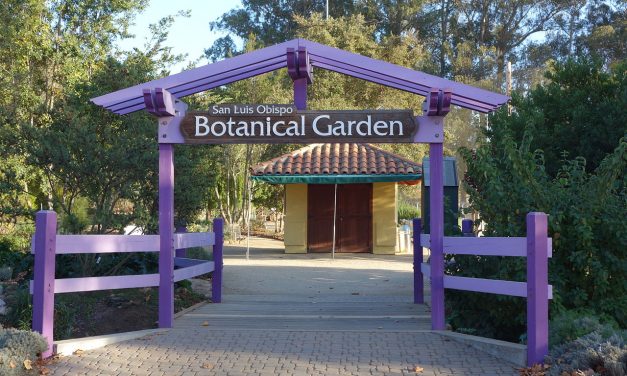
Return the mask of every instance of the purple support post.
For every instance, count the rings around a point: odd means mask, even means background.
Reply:
[[[159,270],[159,328],[169,328],[173,327],[174,308],[174,240],[173,238],[174,230],[174,149],[173,144],[159,144],[159,233],[160,237]]]
[[[36,213],[34,278],[33,287],[33,317],[32,326],[33,330],[40,333],[45,337],[48,344],[48,349],[41,354],[43,359],[52,355],[53,349],[54,302],[55,274],[56,238],[57,214],[53,211],[40,211]]]
[[[423,248],[420,243],[420,235],[422,231],[422,221],[418,218],[413,218],[413,257],[414,279],[414,304],[424,304],[424,287],[423,274],[421,270],[421,265],[424,259]]]
[[[223,257],[223,243],[224,239],[223,230],[223,218],[216,218],[213,222],[213,231],[215,235],[215,243],[213,247],[213,253],[214,269],[212,277],[212,301],[215,303],[221,303],[222,287]]]
[[[473,221],[470,219],[463,219],[462,222],[462,236],[467,237],[472,237],[474,236],[473,229]]]
[[[547,253],[548,227],[547,214],[539,212],[532,212],[527,214],[526,220],[527,224],[527,364],[530,366],[544,361],[544,357],[548,354],[548,257]]]
[[[295,107],[299,110],[307,110],[307,78],[298,78],[293,81],[294,97],[294,101]]]
[[[186,248],[181,248],[183,249],[176,249],[175,252],[175,257],[179,257],[184,258],[186,257]],[[187,230],[186,226],[180,226],[176,228],[176,232],[179,233],[185,233],[188,231]]]
[[[444,266],[443,249],[444,226],[443,191],[443,143],[430,143],[429,162],[430,160],[430,224],[431,256],[430,266],[431,270],[431,299],[432,321],[432,330],[445,330],[444,294],[443,277]]]

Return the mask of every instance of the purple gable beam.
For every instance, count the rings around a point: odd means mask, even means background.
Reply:
[[[451,89],[451,103],[461,107],[482,112],[491,112],[507,102],[507,96],[459,83],[396,65],[302,39],[296,39],[287,42],[247,53],[215,63],[121,90],[92,99],[94,103],[119,114],[126,114],[144,109],[142,89],[148,87],[162,87],[178,98],[204,91],[244,79],[287,67],[286,52],[288,48],[298,52],[305,46],[311,66],[322,68],[420,95],[427,96],[432,88]]]

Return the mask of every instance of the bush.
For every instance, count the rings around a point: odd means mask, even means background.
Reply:
[[[0,317],[2,326],[15,328],[23,330],[27,330],[31,329],[32,311],[31,297],[28,284],[27,283],[19,285],[5,285],[5,300],[7,304],[8,310],[6,315]]]
[[[24,278],[29,278],[32,274],[33,257],[28,251],[30,246],[29,241],[31,240],[26,241],[24,236],[11,235],[0,237],[0,267],[11,267],[12,269],[9,279],[21,274]]]
[[[39,334],[31,331],[26,331],[14,329],[6,329],[0,327],[0,374],[4,376],[33,375],[37,373],[33,366],[28,363],[34,363],[38,355],[42,352],[48,349],[48,345],[44,338]]]
[[[420,218],[421,213],[419,209],[411,205],[404,203],[399,203],[398,210],[398,220],[402,220],[405,219],[410,220],[414,218]]]
[[[515,110],[510,114],[504,109],[491,117],[489,127],[485,129],[484,140],[475,150],[464,149],[460,150],[468,169],[464,184],[469,196],[470,210],[480,214],[485,236],[526,236],[525,218],[527,213],[536,211],[548,213],[549,236],[553,238],[553,258],[549,260],[549,281],[554,287],[554,297],[550,304],[551,314],[566,310],[587,309],[599,315],[610,315],[622,328],[627,327],[627,287],[624,276],[627,265],[627,222],[624,217],[627,210],[627,150],[627,125],[625,108],[627,81],[626,64],[604,73],[602,66],[588,60],[554,66],[547,82],[522,96],[514,95],[512,100]],[[490,331],[498,338],[509,340],[524,335],[526,322],[525,299],[447,291],[446,307],[451,313],[451,326],[476,328],[481,334]],[[455,255],[456,264],[448,268],[447,273],[462,276],[519,281],[526,281],[526,267],[524,258],[479,257]]]
[[[627,336],[627,331],[620,331],[609,334],[596,331],[568,343],[558,346],[550,352],[546,359],[546,364],[552,366],[549,370],[549,376],[578,375],[576,374],[611,376],[625,376],[627,372],[627,348],[626,344]]]
[[[549,338],[549,343],[550,347],[566,343],[593,332],[599,332],[608,337],[617,327],[616,323],[610,318],[600,318],[589,311],[566,311],[554,317],[551,321],[549,327],[550,331]]]

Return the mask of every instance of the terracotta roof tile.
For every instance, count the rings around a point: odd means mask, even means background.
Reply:
[[[421,165],[369,144],[343,143],[328,144],[312,144],[297,150],[258,164],[250,168],[253,176],[274,175],[353,175],[374,174],[381,175],[422,174],[422,169]]]

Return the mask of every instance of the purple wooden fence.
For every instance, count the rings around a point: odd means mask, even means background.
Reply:
[[[444,275],[442,287],[431,282],[431,294],[437,294],[443,297],[445,288],[522,297],[527,298],[527,364],[531,365],[543,362],[545,356],[548,352],[548,300],[552,298],[552,286],[548,284],[548,259],[551,255],[552,240],[548,237],[547,214],[532,211],[527,216],[527,237],[472,237],[472,222],[462,222],[463,237],[443,237],[443,254],[456,254],[486,256],[514,256],[527,258],[527,282],[519,282]],[[430,234],[420,234],[421,228],[420,219],[414,219],[414,267],[415,271],[414,284],[414,303],[424,303],[423,274],[433,281],[435,270],[432,265],[422,262],[423,248],[431,248],[432,244]],[[435,317],[439,312],[432,311],[432,326],[444,321],[444,315]],[[442,269],[438,268],[441,274]]]
[[[54,294],[129,288],[139,288],[160,286],[160,274],[55,279],[55,255],[60,254],[145,252],[159,252],[160,235],[56,235],[57,216],[54,211],[41,211],[36,214],[36,226],[32,250],[35,259],[34,276],[31,286],[33,297],[33,330],[42,334],[48,342],[48,350],[42,353],[42,357],[50,357],[53,352],[54,305]],[[213,295],[215,303],[221,300],[222,272],[222,246],[223,240],[222,227],[222,219],[215,219],[213,233],[177,233],[172,235],[174,248],[182,250],[193,247],[213,246],[213,261],[191,259],[182,257],[174,257],[171,261],[172,269],[167,274],[172,276],[171,283],[213,271]],[[160,309],[173,310],[173,299],[166,301],[160,297],[159,303]],[[174,266],[178,267],[175,271]]]

